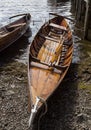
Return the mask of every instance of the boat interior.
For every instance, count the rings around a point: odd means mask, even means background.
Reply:
[[[67,67],[70,63],[70,61],[72,54],[73,47],[72,46],[72,34],[68,25],[64,18],[58,17],[54,17],[56,18],[52,19],[41,28],[38,33],[35,37],[33,43],[30,48],[30,58],[28,59],[32,60],[31,65],[36,66],[41,66],[41,67],[45,65],[45,67],[48,66],[59,68],[63,68]]]
[[[26,17],[25,17],[23,18],[22,18],[12,23],[5,26],[1,28],[0,29],[0,36],[2,39],[2,37],[7,35],[12,32],[26,25]]]

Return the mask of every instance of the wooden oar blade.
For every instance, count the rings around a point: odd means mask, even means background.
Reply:
[[[75,23],[76,21],[72,19],[67,17],[67,16],[60,15],[56,13],[49,13],[49,15],[60,16],[71,21]]]
[[[26,14],[25,12],[24,14],[20,14],[16,15],[10,17],[9,19],[11,19],[15,17],[26,15],[31,15],[28,13]]]

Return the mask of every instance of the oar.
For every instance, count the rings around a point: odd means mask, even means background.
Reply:
[[[76,21],[72,19],[67,17],[68,16],[64,16],[54,13],[49,13],[49,15],[60,16],[71,21],[75,23]]]
[[[31,15],[28,13],[24,14],[26,13],[22,14],[15,15],[10,17],[9,19],[11,19],[15,17],[26,15]]]

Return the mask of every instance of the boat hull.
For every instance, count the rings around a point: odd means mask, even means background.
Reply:
[[[31,18],[30,14],[26,14],[26,15],[12,23],[9,24],[1,28],[0,29],[0,53],[2,51],[13,43],[21,37],[27,30],[29,26],[30,22],[30,18]],[[26,19],[27,18],[29,19]]]
[[[29,52],[28,69],[28,81],[29,87],[28,85],[29,95],[30,109],[32,114],[32,110],[35,111],[37,110],[37,112],[46,101],[53,93],[57,88],[62,81],[66,74],[68,70],[72,60],[73,46],[72,34],[68,24],[64,17],[60,16],[56,16],[56,17],[50,20],[42,26],[36,35],[32,43],[29,48]],[[37,106],[36,107],[36,103],[38,99],[40,99],[37,104]]]

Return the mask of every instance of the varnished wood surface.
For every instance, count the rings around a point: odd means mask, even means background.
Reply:
[[[26,15],[11,23],[5,26],[0,28],[0,52],[6,48],[11,44],[21,37],[26,31],[28,28],[30,22],[30,18],[31,18],[30,14],[26,14]]]
[[[29,52],[29,62],[28,67],[29,89],[31,101],[31,106],[35,104],[36,98],[37,96],[42,98],[45,100],[49,99],[48,98],[55,90],[61,82],[66,74],[70,65],[72,58],[73,47],[72,34],[70,29],[67,23],[64,18],[58,17],[56,17],[52,19],[47,23],[43,25],[35,37],[30,47]],[[41,105],[43,104],[39,104],[39,108]]]

